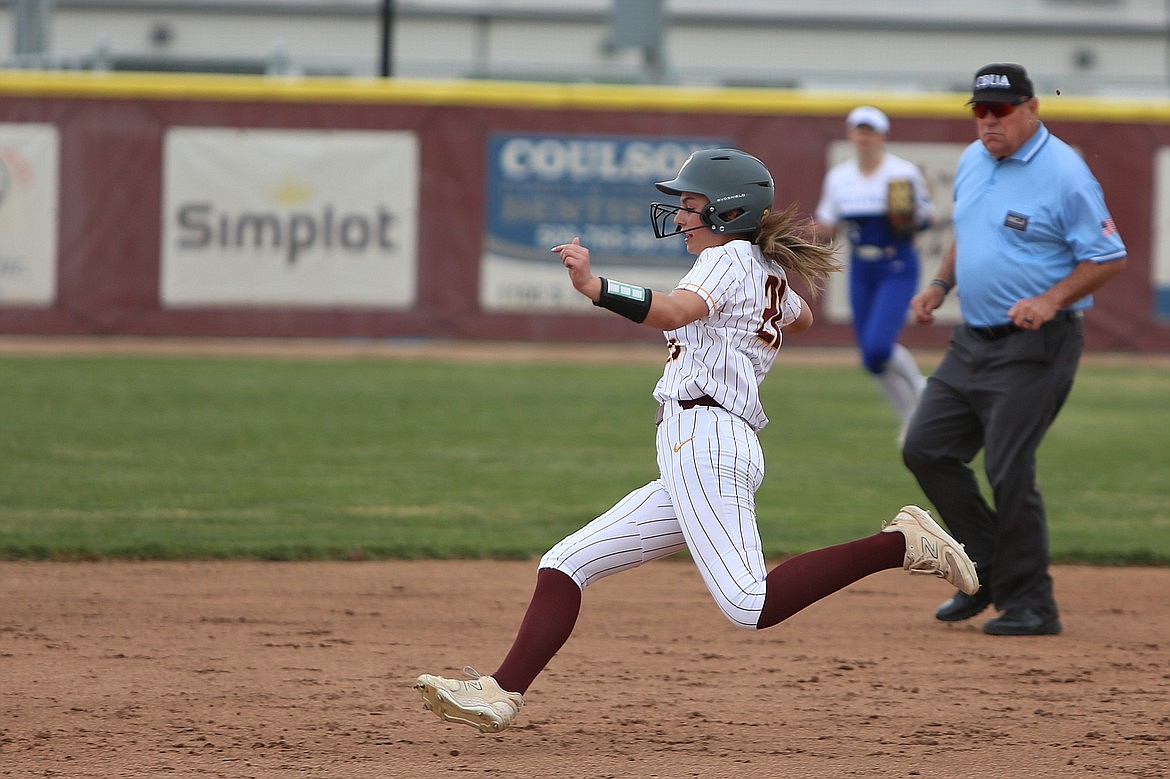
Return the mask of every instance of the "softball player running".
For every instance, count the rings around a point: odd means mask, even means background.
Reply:
[[[887,151],[884,144],[890,127],[886,114],[872,106],[858,106],[846,118],[847,135],[855,150],[855,158],[840,163],[827,172],[815,214],[819,230],[830,235],[843,227],[850,244],[849,296],[854,334],[861,352],[863,366],[900,419],[899,441],[927,383],[909,350],[897,341],[907,319],[908,303],[916,291],[919,277],[919,259],[913,236],[934,221],[934,211],[924,176],[916,165]]]
[[[810,309],[789,285],[789,272],[801,277],[814,290],[836,268],[831,248],[800,238],[793,210],[772,213],[773,179],[761,161],[737,149],[713,149],[693,153],[673,180],[656,184],[658,190],[678,198],[678,204],[652,203],[651,212],[656,237],[681,236],[697,260],[669,294],[593,275],[589,250],[577,240],[555,247],[574,287],[598,306],[664,332],[668,353],[666,368],[653,393],[659,404],[656,440],[660,477],[628,494],[606,512],[553,547],[540,561],[534,594],[510,650],[493,675],[482,675],[468,667],[468,681],[423,674],[415,682],[426,707],[441,718],[494,733],[509,728],[523,705],[523,694],[568,638],[579,614],[583,588],[605,577],[688,548],[709,591],[732,624],[751,631],[775,625],[814,602],[870,574],[902,565],[910,573],[940,576],[967,593],[978,590],[976,569],[961,547],[922,509],[906,505],[875,535],[790,558],[770,572],[766,569],[756,522],[754,498],[765,471],[757,433],[768,421],[760,402],[759,385],[771,367],[785,332],[800,332],[813,324]]]

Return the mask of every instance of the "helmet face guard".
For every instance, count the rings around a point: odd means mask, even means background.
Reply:
[[[667,238],[706,228],[713,232],[722,233],[732,232],[727,226],[736,221],[737,215],[734,210],[721,215],[716,214],[716,207],[710,204],[698,211],[675,204],[652,202],[650,206],[651,220],[656,238]],[[676,215],[683,212],[696,214],[700,216],[703,225],[682,230],[675,219]],[[749,230],[742,230],[734,232],[754,232],[755,225]],[[732,215],[730,219],[722,219],[728,215]]]
[[[756,158],[736,149],[708,149],[695,152],[684,164],[674,180],[656,183],[656,187],[663,193],[677,196],[685,192],[692,192],[706,197],[710,202],[699,211],[662,203],[651,203],[651,219],[657,239],[688,232],[678,228],[673,218],[682,211],[698,213],[704,226],[715,233],[754,233],[761,219],[772,206],[774,184],[768,169]]]
[[[684,234],[703,228],[697,227],[684,230],[677,223],[675,218],[678,213],[682,212],[703,214],[692,209],[685,208],[679,205],[656,202],[651,202],[650,211],[652,224],[656,238],[666,238]]]

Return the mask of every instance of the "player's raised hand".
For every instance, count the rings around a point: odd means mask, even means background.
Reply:
[[[570,279],[575,289],[596,302],[600,295],[600,280],[591,272],[590,253],[588,248],[582,245],[579,236],[574,238],[571,242],[552,247],[551,251],[558,254],[564,267],[568,270]]]

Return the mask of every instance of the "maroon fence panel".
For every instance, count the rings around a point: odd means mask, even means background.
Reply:
[[[432,95],[416,86],[404,91],[391,83],[332,98],[325,87],[303,92],[262,81],[174,80],[171,86],[89,88],[83,78],[65,88],[50,77],[44,90],[0,75],[0,153],[12,128],[55,128],[57,147],[54,282],[50,300],[30,303],[7,295],[26,262],[21,250],[0,245],[0,295],[0,333],[480,339],[563,341],[653,341],[657,335],[589,309],[497,309],[485,306],[481,285],[488,230],[485,213],[491,137],[505,134],[575,138],[725,138],[762,158],[776,174],[779,205],[795,202],[809,214],[816,203],[831,144],[842,139],[842,117],[852,104],[845,98],[815,100],[781,95],[770,105],[750,91],[708,98],[699,92],[683,92],[677,105],[650,91],[645,105],[619,99],[623,88],[607,88],[595,104],[566,87],[517,87],[517,99],[477,97],[473,88]],[[391,205],[415,216],[413,225],[395,224],[398,236],[417,231],[412,258],[414,295],[406,305],[257,302],[169,304],[166,299],[166,213],[168,133],[177,128],[317,132],[325,141],[335,132],[398,133],[391,141],[417,143],[418,181],[410,202]],[[1050,116],[1040,110],[1053,131],[1080,149],[1100,180],[1130,253],[1130,267],[1099,294],[1086,331],[1090,348],[1144,351],[1170,351],[1170,321],[1158,308],[1159,285],[1154,268],[1158,153],[1170,144],[1170,125],[1164,112],[1146,118],[1061,106]],[[896,141],[958,148],[972,140],[973,127],[958,98],[923,101],[890,99]],[[845,345],[853,341],[848,324],[839,317],[820,317],[820,326],[799,338],[809,345]],[[8,225],[25,223],[4,209],[17,210],[22,180],[17,170],[0,202],[0,242]],[[914,346],[944,346],[949,327],[907,328],[905,341]],[[368,237],[357,222],[334,229],[340,240]],[[20,150],[14,146],[1,161],[20,167]],[[294,199],[298,181],[278,197]],[[243,95],[229,88],[241,83],[251,84]]]

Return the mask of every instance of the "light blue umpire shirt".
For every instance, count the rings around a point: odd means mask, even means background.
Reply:
[[[1126,258],[1126,250],[1103,198],[1101,187],[1079,154],[1040,123],[1032,137],[1012,156],[997,161],[978,139],[965,149],[956,171],[953,218],[957,251],[955,273],[962,318],[972,327],[988,327],[1009,324],[1008,310],[1020,299],[1038,296],[1069,275],[1080,261],[1106,262]],[[1093,305],[1089,295],[1065,309],[1080,310]]]

